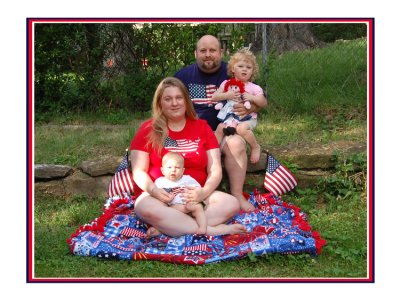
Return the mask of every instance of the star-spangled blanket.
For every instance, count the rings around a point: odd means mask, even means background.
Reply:
[[[93,256],[105,259],[130,260],[154,260],[182,264],[198,265],[227,260],[232,260],[245,257],[250,253],[257,255],[277,253],[284,254],[291,254],[308,253],[312,255],[319,255],[326,242],[317,231],[312,231],[306,219],[306,215],[297,207],[271,194],[263,194],[256,191],[249,194],[248,199],[257,209],[251,212],[241,212],[231,219],[228,224],[239,223],[247,227],[248,233],[231,235],[214,236],[200,235],[185,235],[178,237],[171,237],[162,235],[151,238],[146,238],[146,232],[149,226],[136,216],[134,209],[135,198],[127,195],[123,197],[115,197],[107,200],[102,215],[88,224],[81,226],[67,241],[73,254],[81,256]]]

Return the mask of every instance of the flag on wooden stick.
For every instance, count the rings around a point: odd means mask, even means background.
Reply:
[[[290,191],[295,188],[298,182],[296,178],[289,170],[270,154],[268,153],[267,155],[266,170],[264,182],[264,188],[276,196],[279,196]]]
[[[108,196],[111,197],[118,195],[121,196],[126,193],[133,195],[134,191],[134,183],[132,174],[130,166],[130,162],[128,156],[128,151],[127,150],[114,176],[109,185]]]

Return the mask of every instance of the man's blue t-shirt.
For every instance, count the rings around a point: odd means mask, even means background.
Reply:
[[[220,122],[217,118],[218,110],[214,109],[216,102],[212,102],[211,99],[212,94],[217,90],[220,85],[224,80],[228,79],[226,62],[221,62],[221,67],[215,73],[209,74],[202,72],[198,67],[196,63],[183,68],[174,75],[185,84],[188,90],[196,111],[200,119],[205,119],[214,131]]]

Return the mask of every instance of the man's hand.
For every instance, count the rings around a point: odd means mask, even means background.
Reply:
[[[257,112],[258,111],[258,107],[253,103],[251,103],[251,107],[248,109],[245,108],[244,103],[240,102],[241,103],[235,103],[233,109],[235,114],[241,117],[248,115],[253,112]]]

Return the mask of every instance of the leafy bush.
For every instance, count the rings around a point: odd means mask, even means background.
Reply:
[[[359,202],[361,194],[366,192],[366,183],[367,161],[365,152],[348,156],[337,154],[334,155],[335,167],[335,174],[329,177],[320,180],[317,187],[319,193],[328,205],[333,209],[340,209],[346,205],[342,205],[344,201],[353,201],[355,204]]]
[[[337,40],[351,40],[367,36],[367,28],[366,24],[342,23],[319,23],[317,24],[312,24],[312,30],[315,36],[320,40],[327,42],[333,42]]]

